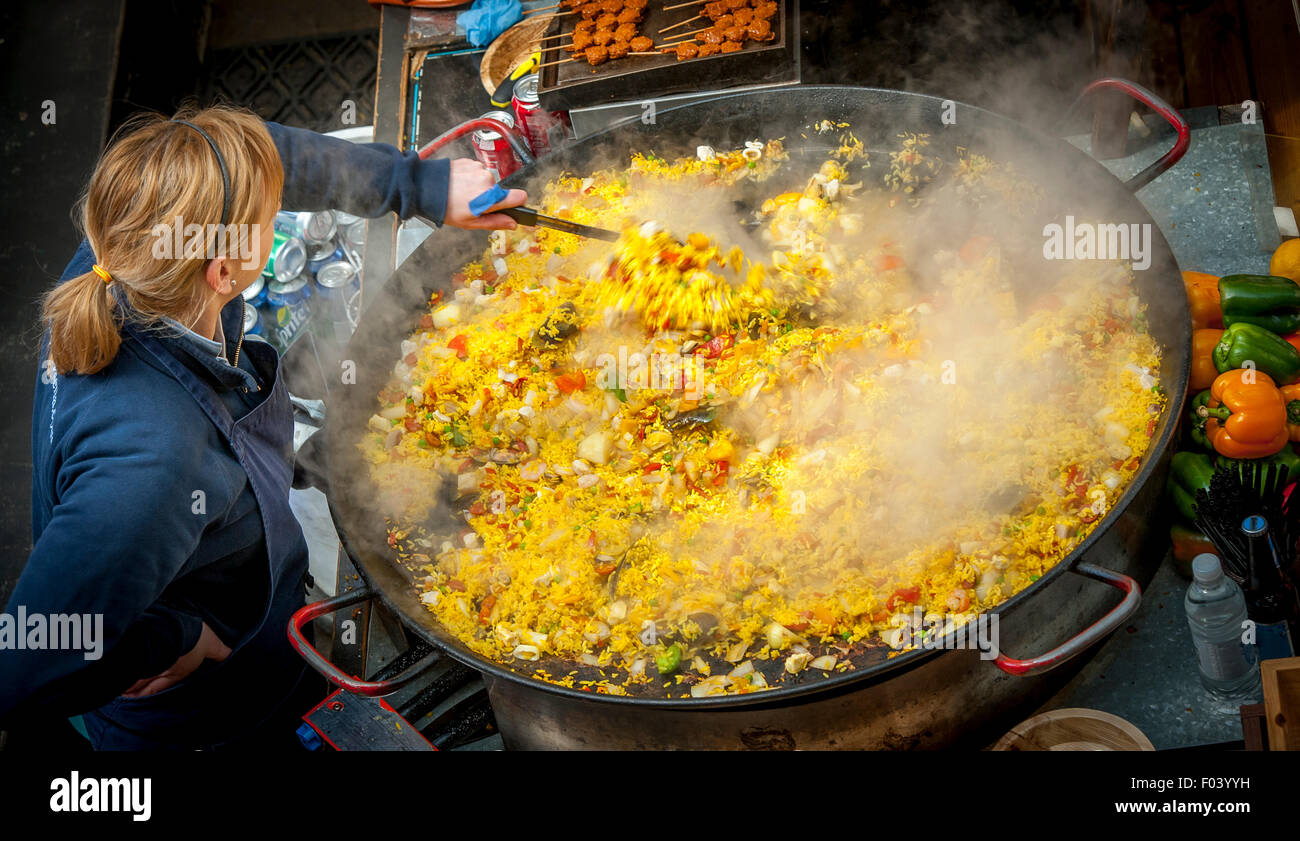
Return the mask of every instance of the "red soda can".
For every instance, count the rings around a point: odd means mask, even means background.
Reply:
[[[567,112],[551,112],[541,109],[539,102],[539,75],[535,73],[521,77],[513,88],[512,105],[518,130],[527,142],[535,156],[540,157],[561,146],[567,138]]]
[[[486,129],[478,129],[471,134],[476,158],[492,171],[496,181],[504,178],[521,168],[521,164],[516,157],[506,138],[497,132]],[[500,121],[513,130],[516,124],[512,115],[505,111],[491,111],[481,116]]]

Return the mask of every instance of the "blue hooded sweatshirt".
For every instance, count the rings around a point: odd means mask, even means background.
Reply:
[[[292,469],[292,414],[279,377],[278,357],[268,344],[243,340],[242,300],[236,298],[220,314],[225,351],[176,325],[124,324],[122,345],[114,361],[95,375],[57,374],[41,352],[33,419],[33,551],[0,620],[0,727],[30,713],[69,715],[84,713],[96,748],[204,748],[231,742],[263,722],[301,680],[304,665],[288,644],[284,629],[301,599],[308,552],[299,527],[288,508],[287,491]],[[285,174],[282,207],[295,210],[339,209],[371,219],[393,211],[404,219],[417,214],[441,224],[447,200],[449,161],[426,161],[385,144],[356,144],[268,122]],[[144,700],[118,697],[136,681],[160,673],[196,645],[204,622],[234,651],[223,663],[206,662],[182,682]],[[68,632],[73,615],[85,620],[78,639],[94,648],[51,648],[57,622]],[[62,275],[64,280],[89,272],[94,256],[84,240]],[[38,635],[32,622],[46,624]]]

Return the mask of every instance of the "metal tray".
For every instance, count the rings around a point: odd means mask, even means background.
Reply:
[[[672,53],[659,56],[631,56],[592,67],[582,60],[541,68],[539,104],[547,110],[568,110],[631,100],[648,100],[672,94],[789,82],[797,72],[799,48],[798,0],[777,0],[781,8],[772,21],[776,39],[766,43],[747,42],[741,51],[681,61]],[[695,10],[691,8],[663,11],[664,0],[653,0],[641,25],[641,33],[662,43],[658,30],[690,17]],[[546,34],[572,31],[577,15],[569,15],[555,19]],[[568,53],[558,47],[543,51],[542,63],[568,58]],[[680,31],[694,31],[703,20],[683,27]]]

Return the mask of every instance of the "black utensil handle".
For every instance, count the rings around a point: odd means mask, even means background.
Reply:
[[[520,206],[499,209],[493,212],[505,215],[513,219],[521,225],[536,226],[538,213],[535,209]]]

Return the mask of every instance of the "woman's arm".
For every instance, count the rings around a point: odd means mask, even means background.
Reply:
[[[202,489],[215,506],[225,491],[204,485],[218,480],[202,467],[202,448],[181,430],[147,422],[147,412],[130,410],[98,413],[95,424],[59,450],[68,457],[60,464],[52,488],[56,501],[4,612],[12,617],[41,617],[47,627],[43,648],[0,651],[0,718],[16,709],[39,706],[46,712],[76,713],[95,708],[132,687],[139,679],[161,674],[198,643],[203,627],[202,618],[166,603],[163,593],[192,555],[204,531],[219,513],[195,504],[194,491]],[[48,648],[55,617],[81,633],[58,649]],[[28,640],[30,629],[17,628]]]
[[[468,201],[494,184],[489,172],[474,161],[421,160],[416,152],[403,152],[386,143],[356,144],[310,131],[267,122],[267,127],[279,152],[285,175],[282,203],[285,209],[300,210],[337,209],[371,219],[392,211],[405,220],[418,215],[440,225],[445,222],[457,227],[515,228],[513,220],[495,213],[476,218],[468,212]],[[528,199],[523,190],[515,190],[496,207],[520,206]]]

